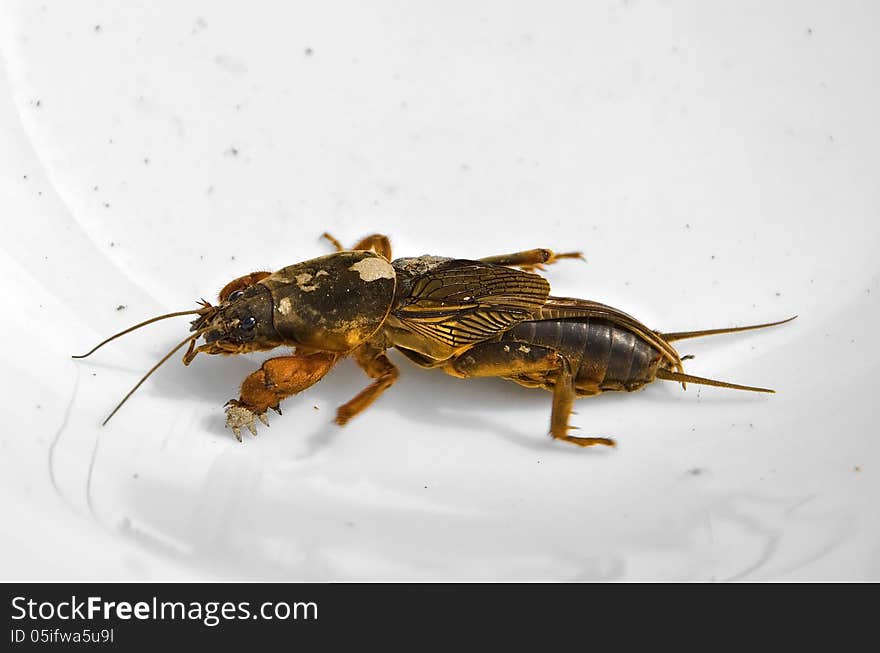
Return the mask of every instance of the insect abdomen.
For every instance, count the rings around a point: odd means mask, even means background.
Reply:
[[[630,331],[600,318],[578,318],[522,322],[504,334],[503,340],[518,341],[554,349],[569,362],[578,394],[593,394],[603,391],[620,390],[635,390],[654,380],[662,356],[658,350]]]

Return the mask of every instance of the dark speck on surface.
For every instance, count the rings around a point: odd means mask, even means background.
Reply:
[[[706,470],[703,468],[698,467],[694,467],[694,468],[689,469],[687,473],[690,475],[694,476],[698,476],[704,474]]]
[[[116,243],[112,241],[109,244],[109,245],[111,248],[115,247]]]
[[[121,311],[125,309],[126,307],[126,305],[119,304],[116,308],[117,311]]]
[[[138,473],[134,473],[132,476],[133,479],[137,479],[139,478],[139,474]]]
[[[145,164],[149,164],[150,160],[148,157],[144,157],[143,162]]]
[[[807,36],[811,36],[813,33],[813,29],[808,27],[806,30],[806,34]]]
[[[93,191],[97,192],[99,189],[99,187],[98,186],[94,186],[93,189]]]
[[[35,105],[37,108],[41,107],[41,99],[40,101],[39,99],[35,101]]]
[[[94,31],[97,33],[101,31],[102,29],[101,25],[99,24],[98,24],[94,26]]]
[[[240,153],[238,149],[234,147],[230,147],[226,152],[228,154],[233,155],[231,156],[236,156]]]
[[[24,180],[27,180],[28,179],[28,175],[26,174],[24,174],[23,177]]]
[[[230,261],[234,261],[235,260],[235,256],[233,255],[231,256],[230,257]]]
[[[775,295],[776,296],[778,297],[782,295],[781,294],[780,292],[776,292]]]
[[[108,202],[104,202],[103,205],[105,208],[109,208],[110,207],[110,203]]]
[[[304,54],[306,57],[310,57],[314,54],[314,50],[310,47],[306,47],[304,50]]]

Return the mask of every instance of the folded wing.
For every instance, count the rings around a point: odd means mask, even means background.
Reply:
[[[506,267],[471,260],[451,260],[416,277],[411,283],[411,289],[406,298],[392,313],[406,327],[423,336],[455,348],[483,341],[507,330],[517,323],[537,317],[550,292],[549,283],[541,276]]]

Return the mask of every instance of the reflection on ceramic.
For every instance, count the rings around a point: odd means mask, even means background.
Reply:
[[[756,21],[734,8],[638,3],[559,7],[551,14],[534,4],[356,8],[251,6],[195,2],[131,7],[49,2],[6,5],[0,14],[3,75],[0,79],[0,204],[3,216],[0,269],[4,284],[1,463],[3,579],[636,580],[880,579],[880,520],[874,501],[880,487],[873,386],[879,370],[873,330],[878,314],[879,187],[876,183],[880,94],[872,66],[877,54],[871,23],[854,8],[775,3]],[[397,254],[477,257],[536,246],[585,250],[588,263],[564,261],[547,272],[555,292],[612,303],[661,331],[716,327],[801,316],[779,329],[686,342],[692,373],[777,388],[773,397],[656,383],[641,393],[580,400],[574,420],[582,432],[618,438],[615,451],[580,450],[548,439],[549,395],[496,380],[461,381],[398,361],[402,378],[372,407],[342,430],[330,423],[333,410],[368,383],[352,362],[341,365],[318,385],[288,402],[269,428],[239,445],[223,427],[222,405],[263,357],[200,357],[188,368],[169,361],[103,429],[98,424],[139,376],[186,333],[186,319],[165,321],[121,339],[84,362],[69,359],[111,333],[157,313],[188,308],[246,271],[276,268],[328,252],[317,236],[326,229],[348,242],[375,230],[390,234]]]

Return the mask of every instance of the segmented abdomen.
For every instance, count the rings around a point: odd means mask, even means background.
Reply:
[[[654,380],[655,374],[662,357],[660,352],[651,345],[631,332],[608,321],[597,318],[571,318],[522,322],[505,333],[502,340],[510,340],[554,349],[567,359],[577,388],[585,392],[617,390],[635,390]]]

